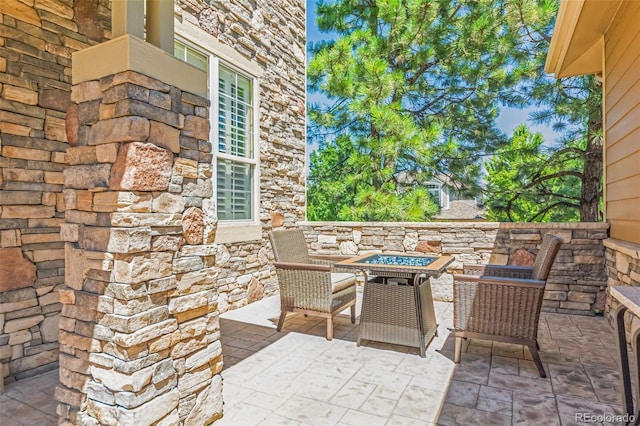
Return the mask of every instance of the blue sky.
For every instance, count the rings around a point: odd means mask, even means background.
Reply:
[[[522,109],[524,110],[502,107],[500,115],[497,121],[498,127],[506,134],[510,136],[515,128],[522,123],[527,123],[528,127],[533,131],[541,133],[547,143],[551,143],[556,142],[558,138],[555,132],[549,126],[539,125],[535,125],[529,121],[529,115],[535,108]],[[307,44],[325,39],[333,38],[333,34],[320,33],[317,28],[316,21],[315,4],[315,0],[306,0],[307,12]],[[312,95],[308,100],[321,103],[322,96]],[[309,151],[317,149],[317,146],[310,146]]]

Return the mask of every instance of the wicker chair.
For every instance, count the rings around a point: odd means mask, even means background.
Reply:
[[[546,281],[555,258],[561,244],[561,239],[548,233],[544,238],[533,267],[526,267],[495,265],[463,265],[464,275],[454,275],[454,314],[455,344],[455,362],[460,363],[462,348],[462,339],[475,338],[527,345],[541,377],[547,377],[538,354],[537,330]]]
[[[333,317],[349,306],[351,311],[351,322],[355,324],[356,281],[356,277],[353,273],[341,272],[333,266],[335,262],[347,258],[339,256],[310,256],[302,231],[298,229],[272,230],[270,238],[276,262],[274,262],[279,282],[281,305],[281,313],[276,330],[281,331],[287,312],[298,312],[327,318],[327,340],[332,340],[333,334]]]

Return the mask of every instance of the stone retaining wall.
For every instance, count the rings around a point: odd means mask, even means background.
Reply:
[[[532,264],[544,234],[552,233],[562,238],[563,242],[547,283],[543,307],[544,311],[588,315],[592,315],[594,307],[604,308],[604,298],[607,282],[605,271],[605,252],[603,241],[607,238],[608,224],[598,223],[496,223],[486,222],[464,223],[369,223],[347,222],[302,222],[301,226],[312,251],[317,254],[339,254],[356,255],[370,252],[391,251],[407,253],[439,254],[452,255],[456,259],[446,274],[433,282],[434,298],[441,300],[452,300],[452,273],[461,272],[463,263],[489,263],[527,265]]]

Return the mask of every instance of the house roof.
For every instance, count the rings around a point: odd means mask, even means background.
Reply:
[[[449,208],[445,210],[441,210],[435,217],[436,220],[445,220],[449,221],[462,220],[483,220],[487,210],[478,206],[475,200],[454,200],[449,202]]]
[[[561,0],[561,1],[545,66],[545,71],[553,74],[558,78],[589,74],[601,74],[603,70],[603,37],[625,0]]]

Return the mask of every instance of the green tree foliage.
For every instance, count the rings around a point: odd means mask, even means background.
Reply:
[[[601,220],[601,182],[603,169],[602,162],[602,96],[601,83],[593,76],[582,76],[557,79],[543,70],[551,40],[551,36],[558,5],[558,0],[523,0],[511,2],[512,13],[508,13],[509,31],[520,35],[520,40],[513,52],[513,68],[511,72],[519,83],[511,90],[505,91],[504,104],[519,107],[535,105],[539,108],[531,117],[535,122],[553,125],[554,130],[562,136],[560,141],[548,154],[548,162],[562,167],[554,173],[537,175],[537,168],[526,168],[527,176],[523,177],[521,192],[536,191],[535,187],[524,187],[524,182],[548,179],[555,181],[558,177],[572,180],[579,190],[579,198],[576,203],[579,214],[576,219],[584,222]],[[532,205],[528,216],[540,218],[547,205],[553,204],[555,197],[550,198],[540,205],[540,212]],[[565,194],[572,199],[575,195],[575,190]],[[576,159],[577,163],[566,160],[569,158]],[[565,208],[574,209],[569,204]]]
[[[516,107],[538,106],[533,120],[552,125],[562,136],[561,142],[548,151],[538,144],[536,149],[529,148],[529,160],[548,168],[525,165],[510,177],[515,180],[495,179],[490,190],[500,198],[493,204],[504,211],[494,217],[501,220],[574,220],[576,204],[581,221],[598,221],[601,192],[602,158],[601,87],[593,76],[557,79],[543,71],[559,0],[320,0],[317,7],[319,29],[337,34],[336,39],[311,46],[312,59],[308,68],[308,92],[322,95],[329,101],[310,105],[308,136],[320,148],[312,157],[308,186],[309,219],[316,220],[426,220],[436,211],[422,187],[436,172],[445,174],[466,189],[480,188],[481,158],[494,154],[507,155],[506,138],[495,126],[500,105]],[[507,194],[521,194],[508,204]],[[511,145],[524,136],[516,134]]]
[[[543,146],[544,140],[539,133],[532,134],[524,124],[515,129],[509,144],[500,149],[486,164],[487,169],[485,201],[489,210],[487,216],[489,220],[498,221],[529,222],[556,222],[577,221],[580,216],[580,186],[581,172],[583,165],[582,148],[578,146],[551,152]]]
[[[320,0],[317,7],[319,29],[338,33],[337,39],[311,46],[312,59],[308,67],[308,92],[321,94],[329,100],[328,104],[310,104],[309,140],[320,148],[312,157],[308,188],[309,220],[427,220],[437,209],[422,185],[436,173],[443,173],[467,186],[478,179],[481,170],[478,154],[494,151],[505,139],[495,124],[500,94],[514,82],[506,67],[518,36],[508,32],[505,24],[506,2],[498,0]]]

